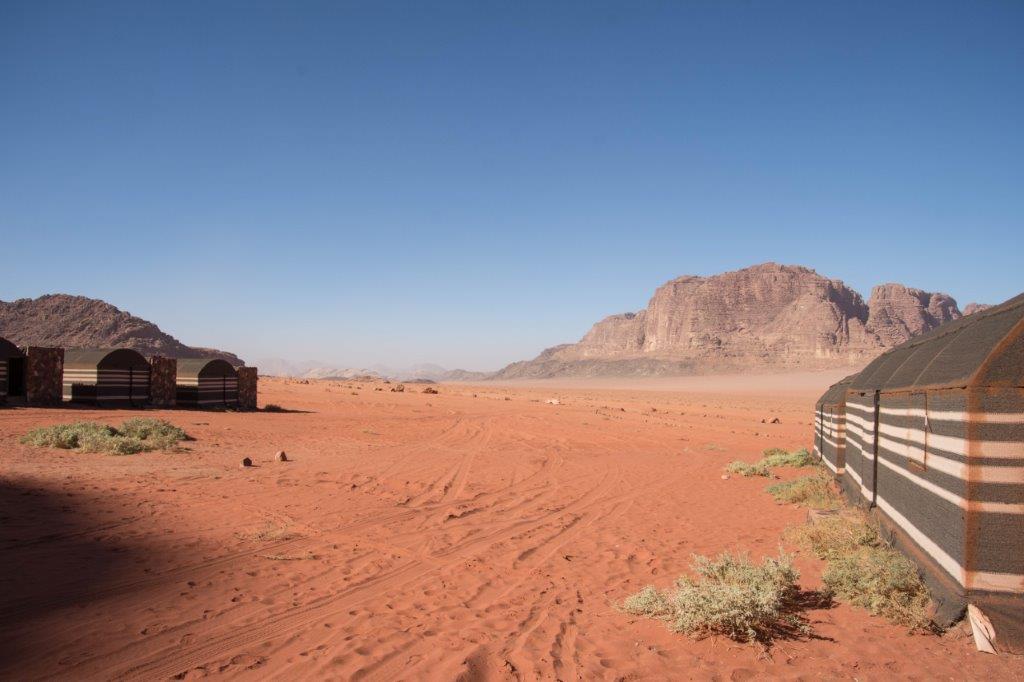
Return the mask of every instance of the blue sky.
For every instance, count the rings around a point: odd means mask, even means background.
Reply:
[[[893,281],[952,294],[960,303],[1003,300],[1023,290],[1024,165],[1024,3],[1020,2],[711,2],[570,3],[222,2],[3,2],[0,6],[0,218],[6,265],[0,284],[3,301],[58,291],[98,297],[157,323],[187,343],[228,348],[247,358],[276,356],[356,366],[423,362],[488,370],[578,337],[606,314],[642,308],[657,285],[680,274],[710,274],[770,260],[810,266],[867,294],[873,284]]]

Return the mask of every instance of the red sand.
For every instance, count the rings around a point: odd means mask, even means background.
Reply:
[[[807,517],[802,509],[776,505],[764,491],[765,480],[721,479],[722,465],[735,458],[755,459],[763,448],[808,446],[813,399],[833,376],[805,385],[778,377],[753,390],[709,379],[678,392],[589,388],[576,381],[571,388],[445,385],[438,395],[376,391],[373,384],[261,381],[261,403],[276,403],[298,412],[221,414],[186,411],[146,412],[181,425],[196,438],[184,453],[152,453],[123,457],[28,448],[17,441],[31,427],[82,418],[118,423],[136,412],[22,409],[0,411],[0,443],[3,449],[0,543],[5,561],[0,573],[0,674],[4,679],[137,677],[155,679],[223,674],[255,678],[673,679],[706,678],[1006,679],[1024,677],[1024,658],[977,654],[968,638],[915,635],[845,605],[810,612],[815,638],[777,643],[769,652],[716,637],[696,642],[615,609],[622,599],[649,582],[665,587],[687,569],[692,554],[746,549],[758,556],[777,553],[781,531]],[[800,555],[803,587],[818,586],[822,562]],[[250,455],[258,466],[240,469],[241,457]],[[291,461],[272,461],[281,448]]]

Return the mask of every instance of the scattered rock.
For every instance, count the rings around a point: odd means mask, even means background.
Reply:
[[[773,424],[777,424],[781,423],[781,420],[777,417],[775,417],[771,419],[770,423]]]
[[[391,388],[391,392],[396,392],[401,393],[405,391],[405,387],[404,384],[397,384]]]
[[[288,461],[288,458],[285,452],[286,451],[278,451],[276,454],[276,460],[279,462],[284,462]]]
[[[728,475],[723,475],[721,476],[722,480],[729,480],[730,476]]]
[[[545,404],[556,405],[561,405],[560,400],[556,398],[555,398],[544,400]]]
[[[241,460],[241,465],[239,465],[243,468],[251,467],[253,463],[252,462],[251,458],[247,457],[246,457]]]
[[[429,386],[423,390],[422,393],[427,394],[438,394],[438,391],[434,388]]]

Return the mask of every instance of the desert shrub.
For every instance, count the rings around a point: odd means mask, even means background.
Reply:
[[[284,408],[276,404],[267,404],[263,409],[264,412],[285,412]]]
[[[119,430],[120,434],[127,438],[137,439],[153,445],[157,448],[164,448],[172,446],[181,441],[190,439],[184,430],[164,420],[137,417],[125,421]]]
[[[804,467],[818,464],[806,449],[802,449],[790,452],[780,448],[770,448],[763,451],[762,459],[754,463],[749,463],[737,460],[730,463],[726,468],[727,472],[741,475],[746,477],[755,476],[769,477],[772,475],[771,468],[776,467]]]
[[[831,483],[827,477],[821,474],[798,478],[794,480],[771,485],[765,490],[779,503],[792,503],[815,509],[838,509],[841,502]]]
[[[877,529],[862,513],[849,512],[823,518],[787,531],[787,539],[808,548],[819,557],[829,562],[823,574],[823,582],[828,593],[898,624],[917,629],[930,628],[929,610],[930,598],[913,562],[885,543]]]
[[[95,422],[81,421],[69,424],[61,424],[34,429],[21,438],[22,443],[39,447],[47,447],[63,449],[81,449],[90,451],[97,445],[105,442],[117,432],[112,427]]]
[[[79,450],[85,452],[101,452],[117,455],[125,455],[160,449],[170,449],[180,441],[188,438],[184,431],[163,420],[135,418],[126,421],[119,430],[101,423],[83,421],[70,424],[62,424],[34,429],[21,438],[21,442],[31,446]]]
[[[864,547],[878,547],[882,545],[882,541],[875,527],[867,522],[860,513],[854,512],[825,517],[787,530],[786,539],[811,550],[819,559],[832,560],[847,555]]]
[[[830,560],[822,578],[826,589],[840,598],[852,604],[866,609],[873,614],[884,617],[894,623],[916,629],[927,629],[930,625],[929,611],[930,597],[916,567],[910,560],[894,549],[884,544],[876,546],[864,546]]]
[[[790,556],[782,554],[777,558],[765,558],[760,565],[754,564],[747,556],[724,553],[715,558],[695,556],[692,567],[697,577],[684,576],[678,579],[673,590],[663,592],[649,586],[626,600],[621,607],[628,613],[665,620],[673,630],[697,638],[720,633],[738,641],[758,641],[767,643],[780,635],[807,634],[808,626],[799,613],[799,591],[796,584],[799,574],[792,565]]]
[[[760,463],[756,463],[752,464],[738,460],[736,460],[726,466],[726,472],[741,475],[745,477],[757,476],[768,477],[772,475],[769,468]]]
[[[772,448],[764,451],[762,459],[759,463],[767,467],[792,467],[797,468],[815,465],[817,463],[809,452],[805,449],[799,449],[791,452],[778,448]]]

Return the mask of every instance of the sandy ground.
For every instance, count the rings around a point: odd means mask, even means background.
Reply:
[[[768,676],[792,679],[1014,679],[1024,677],[1022,657],[979,655],[964,638],[915,635],[844,605],[809,612],[814,638],[779,642],[770,651],[717,638],[694,641],[671,633],[660,623],[625,616],[615,604],[647,583],[666,586],[687,569],[692,554],[746,549],[758,557],[777,552],[781,531],[806,519],[802,509],[776,505],[764,491],[765,481],[721,477],[721,466],[735,458],[754,459],[765,446],[809,446],[813,399],[833,376],[802,384],[779,376],[756,389],[708,379],[683,390],[594,387],[444,385],[438,395],[381,391],[374,384],[261,381],[261,404],[276,403],[293,413],[146,412],[184,426],[196,439],[185,452],[114,456],[33,449],[17,442],[30,427],[87,418],[117,423],[136,412],[57,409],[0,409],[0,548],[0,678],[190,678],[208,675],[287,679],[743,679]],[[818,587],[822,562],[799,555],[803,588]],[[276,450],[285,449],[293,461],[273,462]],[[241,457],[250,455],[258,466],[240,469]]]

